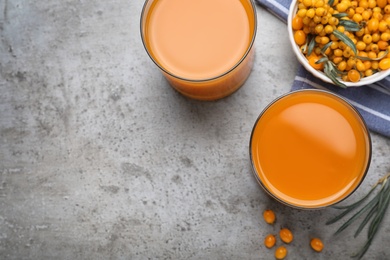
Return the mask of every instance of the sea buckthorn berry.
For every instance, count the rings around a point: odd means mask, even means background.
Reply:
[[[374,18],[370,19],[367,23],[367,27],[370,32],[374,32],[378,30],[379,24],[379,23],[378,19]]]
[[[343,51],[340,49],[335,49],[334,51],[334,55],[338,57],[341,57],[343,55]]]
[[[339,21],[336,17],[332,17],[328,19],[328,20],[329,25],[332,25],[337,26],[339,22]]]
[[[322,36],[321,39],[320,43],[323,45],[327,44],[330,40],[329,39],[328,37],[324,36]]]
[[[307,7],[311,7],[312,5],[312,0],[303,0],[302,3]]]
[[[336,8],[338,12],[339,12],[341,13],[346,11],[348,7],[348,5],[342,2],[338,4],[337,4]]]
[[[369,44],[372,42],[372,36],[369,34],[365,34],[363,37],[363,39],[364,43]]]
[[[342,60],[343,62],[343,57],[335,56],[332,61],[334,62],[332,63],[339,64]]]
[[[377,6],[381,8],[384,8],[387,4],[387,0],[377,0]]]
[[[340,62],[337,67],[340,71],[344,71],[345,70],[347,66],[347,62],[343,60],[343,61]]]
[[[387,22],[383,20],[382,20],[379,22],[378,29],[380,32],[384,32],[389,29],[389,26]]]
[[[369,51],[367,54],[368,57],[372,59],[373,59],[377,58],[377,53],[373,51]]]
[[[325,4],[323,0],[318,0],[316,1],[315,2],[315,7],[319,8],[317,7],[323,7]]]
[[[365,67],[364,63],[360,60],[357,60],[356,63],[356,69],[359,71],[365,71]]]
[[[371,61],[363,61],[364,67],[365,65],[365,70],[363,71],[366,71],[371,68]]]
[[[324,30],[326,34],[331,34],[333,31],[333,27],[332,26],[328,24],[328,25],[325,26]]]
[[[294,39],[297,45],[303,45],[306,41],[306,34],[302,31],[304,30],[299,30],[295,31],[294,35]]]
[[[304,18],[306,16],[307,10],[308,9],[300,9],[299,11],[298,9],[297,16],[298,16],[302,18]]]
[[[275,222],[276,218],[275,214],[272,210],[268,209],[263,212],[263,217],[266,222],[266,223],[271,224],[273,224]]]
[[[379,69],[384,70],[386,70],[390,68],[390,58],[385,58],[381,60],[380,59],[379,65]]]
[[[362,41],[358,41],[356,44],[357,51],[358,50],[365,50],[366,46],[366,45],[367,44]]]
[[[379,48],[378,44],[372,43],[374,44],[370,44],[370,50],[377,53],[379,52]]]
[[[307,57],[309,63],[314,69],[318,70],[322,70],[324,66],[324,64],[322,63],[316,64],[316,62],[321,58],[313,52]]]
[[[389,45],[390,44],[386,41],[381,41],[383,40],[379,41],[377,42],[379,43],[377,43],[380,50],[386,50]]]
[[[324,16],[327,12],[323,7],[319,7],[317,8],[316,9],[316,15],[320,17]]]
[[[351,68],[355,66],[356,62],[354,58],[350,58],[349,60],[348,58],[347,65],[347,66]]]
[[[324,25],[328,24],[329,18],[328,16],[323,16],[321,19],[321,23]]]
[[[371,67],[373,70],[377,70],[379,67],[379,62],[377,61],[372,61]]]
[[[312,238],[310,242],[311,248],[317,252],[321,252],[322,251],[324,246],[322,241],[320,240],[322,239],[316,238]]]
[[[292,28],[295,30],[299,30],[303,28],[303,23],[302,18],[297,15],[292,19]]]
[[[319,34],[324,28],[325,27],[321,24],[317,24],[319,25],[315,26],[315,32]]]
[[[276,241],[276,239],[275,235],[271,234],[270,234],[266,236],[264,240],[264,244],[267,248],[271,248],[275,245]]]
[[[388,6],[387,4],[384,8],[384,11],[387,15],[388,14],[390,13],[390,2]]]
[[[376,0],[368,0],[368,7],[371,8],[371,9],[376,7],[377,5],[377,4]]]
[[[362,1],[359,1],[359,6],[364,8],[367,9],[368,7],[368,1],[364,0],[360,0]]]
[[[293,240],[293,236],[292,232],[288,229],[286,228],[282,228],[279,233],[280,238],[284,243],[288,243],[287,244],[292,242]]]
[[[283,246],[278,247],[275,251],[275,258],[279,260],[280,260],[284,259],[287,255],[287,249]]]
[[[376,12],[374,11],[372,15],[372,17],[378,19],[379,21],[382,20],[383,16],[381,12]]]
[[[383,33],[382,33],[380,37],[382,39],[380,40],[386,41],[390,41],[390,33],[389,32],[385,32]]]
[[[361,14],[363,19],[366,21],[368,21],[369,20],[371,16],[371,12],[370,12],[366,10],[364,10]],[[358,8],[360,8],[359,6]]]
[[[352,20],[358,23],[362,21],[363,19],[362,15],[360,14],[354,14],[352,18]]]
[[[352,70],[349,70],[347,76],[349,81],[354,82],[358,82],[360,80],[361,76],[360,77],[360,72],[354,69],[350,69]]]
[[[367,77],[373,75],[374,73],[372,69],[369,69],[364,72],[364,76]]]
[[[378,33],[374,33],[373,35],[372,33],[372,42],[378,42],[380,40],[380,36],[382,36]]]
[[[312,18],[315,16],[315,10],[312,8],[311,8],[307,10],[306,15],[307,17]]]
[[[356,13],[361,14],[366,10],[362,7],[356,7],[355,10]]]

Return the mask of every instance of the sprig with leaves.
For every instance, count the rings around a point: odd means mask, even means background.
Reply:
[[[367,251],[379,229],[379,227],[385,215],[390,203],[390,173],[378,180],[378,181],[365,196],[355,203],[345,206],[333,206],[337,209],[343,210],[343,212],[327,222],[326,225],[332,224],[338,221],[354,210],[360,209],[342,225],[335,233],[335,236],[347,228],[360,217],[365,216],[354,234],[355,239],[359,235],[365,226],[369,223],[367,240],[363,247],[354,255],[351,257],[361,259]],[[380,187],[379,191],[364,206],[364,202],[373,194],[377,187]]]
[[[325,53],[328,47],[330,47],[333,42],[331,41],[321,49],[322,56],[324,57],[316,62],[317,64],[324,63],[324,71],[323,71],[328,78],[331,79],[334,84],[343,88],[346,88],[347,86],[339,80],[340,75],[346,74],[336,68],[338,67],[329,59]],[[335,17],[339,20],[339,25],[342,25],[346,31],[359,31],[362,27],[357,23],[350,20],[345,20],[341,18],[348,16],[346,13],[338,13],[333,15]],[[345,34],[338,30],[334,30],[332,33],[333,35],[349,47],[350,47],[353,52],[356,57],[357,55],[357,50],[356,46],[352,40]],[[316,44],[315,37],[312,36],[307,39],[310,39],[307,47],[308,55],[309,56],[313,50]]]

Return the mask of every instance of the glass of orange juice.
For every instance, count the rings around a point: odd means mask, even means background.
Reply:
[[[308,209],[321,208],[335,204],[346,198],[356,190],[364,178],[368,170],[371,158],[371,141],[369,132],[363,119],[359,113],[349,102],[338,96],[327,91],[310,89],[291,92],[278,98],[265,108],[258,118],[251,133],[250,144],[250,157],[254,175],[258,182],[266,192],[279,201],[292,207]]]
[[[240,88],[250,74],[254,59],[254,50],[253,45],[255,38],[257,26],[256,11],[255,6],[252,0],[146,0],[141,14],[141,37],[146,50],[153,61],[161,70],[173,88],[187,97],[202,100],[215,100],[228,96]]]

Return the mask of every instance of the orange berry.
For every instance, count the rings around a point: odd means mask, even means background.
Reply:
[[[276,241],[276,239],[275,235],[271,234],[270,234],[266,236],[264,240],[264,244],[267,248],[271,248],[275,245]]]
[[[324,64],[322,63],[316,64],[316,63],[320,58],[321,57],[317,56],[313,51],[310,56],[307,57],[309,63],[314,69],[318,70],[322,70],[324,66]]]
[[[324,246],[322,242],[319,238],[313,238],[312,240],[311,238],[310,244],[313,250],[317,251],[315,252],[320,252],[322,251]]]
[[[279,233],[279,235],[282,241],[288,244],[289,242],[290,244],[293,240],[293,236],[292,232],[288,229],[286,228],[282,228]]]
[[[276,218],[275,214],[272,210],[268,209],[263,212],[263,217],[266,222],[266,223],[271,224],[273,224],[275,222]]]
[[[294,39],[296,44],[300,46],[304,44],[306,41],[306,35],[303,30],[298,30],[294,32]]]
[[[292,28],[295,30],[299,30],[303,28],[303,19],[297,15],[293,17],[292,22]]]
[[[361,77],[360,72],[354,69],[352,69],[348,71],[347,77],[349,81],[353,82],[357,82],[359,81]]]
[[[386,70],[390,68],[390,58],[386,58],[382,59],[379,63],[379,68],[382,70]]]
[[[287,255],[287,249],[283,246],[281,246],[277,248],[275,252],[275,258],[279,260],[280,260],[284,259]]]

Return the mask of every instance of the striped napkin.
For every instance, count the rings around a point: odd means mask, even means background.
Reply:
[[[371,131],[378,133],[390,138],[390,76],[374,84],[353,88],[349,88],[345,89],[326,83],[315,77],[302,66],[298,70],[291,90],[296,90],[306,88],[312,88],[328,90],[341,96],[348,100],[361,114],[365,120],[368,127]],[[286,23],[291,0],[254,0],[259,4],[275,15]]]

